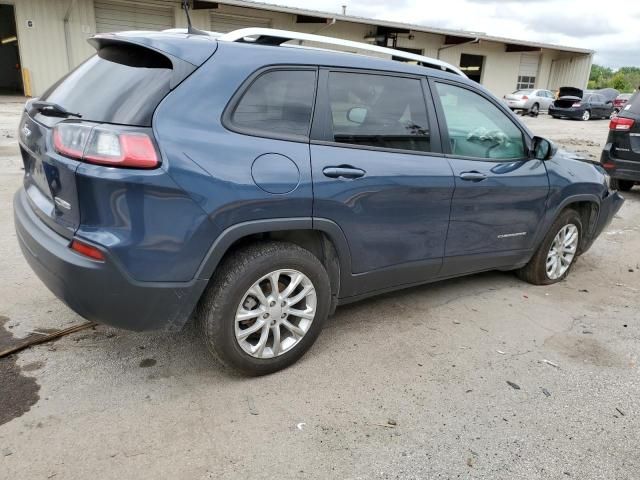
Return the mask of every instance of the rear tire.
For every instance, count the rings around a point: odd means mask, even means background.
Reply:
[[[574,209],[566,209],[560,214],[551,227],[536,252],[527,265],[516,271],[519,278],[535,285],[547,285],[559,282],[565,279],[573,266],[578,255],[579,247],[582,236],[582,223],[579,215]],[[567,241],[571,240],[573,245],[573,254],[569,256],[569,248],[565,249],[561,231],[565,231]],[[560,263],[560,268],[556,269],[552,267],[559,264],[554,262],[554,256],[556,261]],[[575,238],[569,236],[569,232],[576,234]],[[560,255],[553,255],[554,250]]]
[[[634,181],[611,178],[611,187],[612,189],[621,191],[626,192],[630,191],[633,187],[635,183]]]
[[[582,115],[581,119],[584,121],[586,121],[590,120],[591,116],[591,112],[589,110],[585,110]]]
[[[529,113],[532,116],[537,117],[539,113],[539,105],[540,104],[536,103],[530,108]]]
[[[222,363],[248,375],[262,375],[272,373],[285,368],[296,362],[314,343],[325,323],[330,309],[330,282],[326,271],[320,261],[307,250],[289,242],[267,242],[254,244],[241,248],[229,255],[218,268],[210,284],[199,303],[196,313],[196,319],[208,348]],[[294,288],[287,295],[287,288],[299,278]],[[277,286],[277,293],[273,289],[274,281]],[[247,335],[248,330],[254,333]]]

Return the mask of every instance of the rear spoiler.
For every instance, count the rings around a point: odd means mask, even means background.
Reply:
[[[210,37],[158,32],[119,32],[115,33],[98,34],[88,39],[89,44],[93,46],[98,54],[108,47],[131,47],[131,54],[125,57],[124,61],[136,62],[141,61],[150,54],[160,55],[170,61],[173,72],[169,88],[174,88],[216,52],[217,44],[214,38]],[[136,56],[136,52],[143,53]]]

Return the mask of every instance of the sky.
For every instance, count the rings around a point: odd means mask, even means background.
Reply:
[[[622,66],[640,66],[640,1],[634,0],[603,1],[585,0],[369,0],[261,0],[265,3],[269,3],[318,10],[334,13],[341,13],[342,5],[347,4],[347,14],[372,18],[416,24],[440,28],[469,30],[504,37],[591,49],[597,51],[593,62],[616,69]],[[602,6],[608,4],[612,7],[607,9]]]

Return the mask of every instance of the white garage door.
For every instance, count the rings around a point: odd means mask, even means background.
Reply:
[[[531,53],[522,53],[520,63],[518,78],[517,89],[535,88],[536,79],[538,71],[539,61],[540,55],[537,53],[529,54]]]
[[[531,76],[535,77],[538,71],[539,57],[538,53],[533,54],[529,54],[523,53],[521,56],[519,74],[523,76]]]
[[[104,1],[96,1],[94,5],[95,9],[96,27],[97,33],[132,30],[161,30],[173,28],[174,24],[174,13],[172,8],[161,7],[142,5],[137,5],[132,2],[128,3],[124,3]]]
[[[269,28],[271,24],[270,20],[265,18],[244,16],[215,13],[217,12],[213,9],[210,13],[210,17],[211,31],[225,33],[238,29],[244,28],[255,27]]]

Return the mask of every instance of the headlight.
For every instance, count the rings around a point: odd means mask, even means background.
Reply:
[[[604,179],[605,185],[606,185],[608,190],[611,190],[611,179],[610,175],[609,175],[605,173],[604,175]]]

